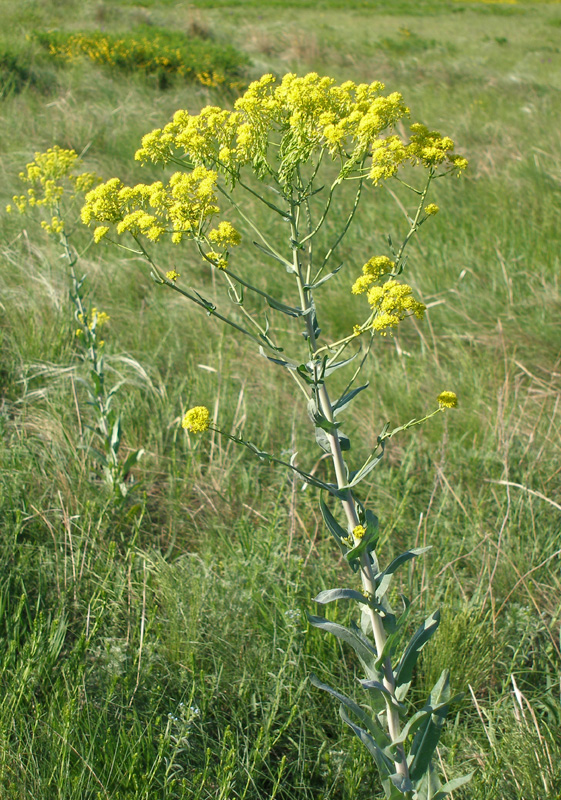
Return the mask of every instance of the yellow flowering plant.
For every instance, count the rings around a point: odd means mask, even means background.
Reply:
[[[390,336],[410,315],[422,320],[426,307],[402,279],[407,245],[422,224],[439,210],[426,200],[433,181],[463,171],[468,162],[455,153],[452,139],[415,122],[407,138],[394,132],[410,113],[400,93],[383,94],[383,84],[341,83],[312,73],[303,77],[290,74],[278,81],[270,74],[251,84],[230,110],[209,106],[196,115],[180,109],[168,124],[145,135],[135,159],[175,170],[166,181],[128,187],[115,177],[88,192],[81,220],[94,228],[94,239],[120,244],[123,234],[133,238],[135,252],[146,260],[155,283],[178,293],[252,341],[272,366],[286,371],[303,398],[318,447],[330,458],[334,478],[330,482],[218,427],[203,405],[186,412],[182,425],[194,436],[211,429],[248,448],[264,461],[281,464],[321,492],[319,504],[325,522],[361,588],[336,588],[321,592],[314,600],[322,606],[341,599],[357,604],[362,622],[346,627],[315,615],[308,616],[310,624],[341,639],[354,649],[366,676],[361,682],[365,695],[356,702],[313,675],[310,681],[339,701],[341,717],[371,753],[379,770],[386,798],[414,800],[439,800],[470,779],[467,775],[442,785],[432,760],[444,721],[452,701],[448,672],[444,671],[421,710],[412,710],[406,701],[419,653],[439,626],[439,611],[432,612],[404,645],[410,603],[399,613],[389,601],[389,590],[396,571],[428,548],[407,550],[382,567],[378,553],[378,518],[360,499],[357,488],[381,461],[388,439],[456,405],[456,395],[445,390],[427,415],[394,428],[383,426],[374,449],[363,463],[351,467],[347,460],[352,442],[342,430],[344,417],[355,397],[369,385],[355,385],[379,336]],[[335,252],[355,220],[365,184],[375,187],[389,180],[399,181],[417,200],[401,245],[385,254],[367,254],[362,269],[353,269],[348,294],[365,295],[359,318],[348,333],[337,341],[322,342],[319,324],[321,287],[339,273],[343,265],[331,266]],[[203,297],[204,286],[191,286],[187,266],[178,273],[159,264],[158,243],[167,239],[177,245],[187,244],[215,270],[216,282],[223,281],[231,310]],[[242,267],[249,257],[275,266],[287,283],[282,301],[266,284],[255,286]],[[343,394],[332,399],[333,372],[353,364],[353,373]],[[402,178],[404,165],[413,165],[423,177],[418,187]],[[346,182],[355,187],[353,202],[343,215],[341,188]],[[266,228],[256,222],[250,210],[258,202],[271,217]],[[225,207],[254,241],[247,241],[231,221],[217,219]],[[302,334],[280,342],[287,320]],[[327,219],[338,229],[325,244]],[[247,305],[249,293],[258,302]]]
[[[35,157],[18,176],[27,189],[24,194],[14,196],[6,211],[11,214],[15,209],[21,214],[31,211],[38,211],[48,218],[39,222],[44,231],[58,242],[69,269],[70,283],[70,296],[74,306],[75,338],[78,359],[86,366],[85,375],[79,379],[86,391],[89,405],[94,409],[95,421],[92,428],[100,448],[90,442],[88,449],[101,469],[104,480],[111,489],[114,499],[120,500],[127,496],[131,484],[130,471],[144,453],[141,449],[132,452],[123,460],[119,453],[122,437],[122,418],[113,406],[121,382],[109,388],[106,383],[106,375],[104,349],[105,342],[99,332],[111,320],[107,313],[87,304],[85,288],[86,276],[77,274],[79,254],[71,243],[68,219],[76,214],[75,202],[101,180],[92,172],[76,172],[80,165],[80,159],[75,151],[54,146],[43,153],[35,153]],[[76,223],[75,215],[70,227]]]

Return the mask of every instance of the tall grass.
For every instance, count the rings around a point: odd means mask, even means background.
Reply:
[[[306,625],[300,612],[318,590],[319,560],[327,582],[342,570],[308,495],[283,474],[215,440],[190,444],[178,425],[184,409],[204,402],[244,436],[277,451],[298,448],[301,463],[315,464],[279,376],[257,370],[244,379],[240,367],[249,357],[218,328],[158,291],[133,257],[90,249],[83,262],[92,298],[112,317],[105,339],[109,365],[127,382],[122,407],[126,451],[144,447],[141,493],[117,516],[91,469],[79,438],[89,414],[75,370],[67,273],[58,252],[32,221],[4,216],[0,245],[0,688],[0,794],[10,800],[40,798],[346,799],[378,797],[374,773],[365,756],[333,717],[330,702],[309,687],[305,678],[320,660],[338,664],[337,685],[353,686],[356,665],[350,655]],[[417,117],[452,134],[473,165],[462,185],[439,186],[431,239],[421,236],[410,255],[410,268],[429,308],[428,321],[381,343],[371,363],[376,403],[358,406],[354,429],[366,452],[385,420],[407,421],[447,382],[460,397],[460,410],[404,442],[394,441],[368,490],[381,514],[384,547],[395,552],[413,539],[437,544],[395,589],[414,600],[419,618],[430,600],[443,606],[438,665],[426,649],[415,683],[420,698],[440,669],[448,665],[465,697],[439,752],[449,778],[475,768],[475,779],[461,798],[508,800],[555,798],[561,794],[559,662],[561,510],[559,263],[556,233],[560,210],[558,4],[442,4],[360,5],[345,11],[330,3],[288,9],[262,2],[201,9],[200,22],[219,40],[247,49],[254,63],[247,74],[316,68],[337,78],[384,79],[389,89],[403,89]],[[168,91],[79,62],[54,70],[23,37],[32,27],[118,31],[139,15],[158,26],[187,30],[195,13],[175,4],[97,8],[67,0],[63,5],[3,4],[20,67],[38,76],[3,94],[0,128],[3,207],[19,189],[17,174],[36,151],[57,144],[82,152],[86,169],[146,181],[152,173],[131,160],[142,134],[164,123],[179,106],[194,110],[222,98],[213,88],[189,86]],[[395,196],[368,206],[340,257],[350,268],[368,246],[374,253],[401,227],[400,188],[392,186]],[[207,269],[172,248],[165,255],[182,273]],[[333,308],[352,280],[343,268],[330,290]],[[354,318],[351,303],[333,325],[343,330]],[[86,244],[86,233],[75,229],[73,242]],[[255,275],[267,268],[256,252]]]

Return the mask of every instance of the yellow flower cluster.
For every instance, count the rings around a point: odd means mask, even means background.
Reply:
[[[424,304],[414,298],[412,294],[412,288],[406,284],[402,284],[391,278],[381,286],[374,286],[368,290],[367,298],[373,312],[369,327],[385,336],[389,329],[395,328],[407,316],[414,315],[421,320],[426,308]]]
[[[77,319],[82,324],[83,328],[78,328],[76,331],[76,336],[80,337],[84,335],[84,328],[85,328],[92,332],[109,322],[110,317],[106,312],[100,311],[96,307],[92,307],[87,317],[83,314],[78,314]]]
[[[208,56],[196,56],[193,52],[177,46],[174,42],[166,41],[162,35],[116,37],[97,32],[92,34],[75,34],[68,36],[55,35],[50,37],[48,51],[51,56],[70,62],[86,57],[95,63],[113,68],[150,74],[177,75],[184,78],[195,80],[208,87],[218,87],[226,81],[225,74],[217,69],[199,69],[208,63]],[[41,40],[49,39],[49,34],[42,34]]]
[[[415,122],[411,127],[412,136],[408,149],[410,158],[419,162],[428,167],[434,167],[446,162],[452,165],[461,173],[467,166],[467,160],[461,156],[453,154],[454,143],[450,137],[442,136],[436,131],[430,131],[426,126]]]
[[[174,283],[175,283],[180,276],[180,275],[174,268],[173,270],[167,271],[166,274],[166,278],[170,281]]]
[[[395,267],[395,263],[385,256],[377,256],[370,259],[362,268],[362,275],[354,283],[351,290],[353,294],[361,294],[367,291],[368,287],[373,283],[381,278],[385,274],[391,273]]]
[[[251,162],[260,175],[274,172],[282,183],[289,182],[296,166],[307,161],[313,152],[327,151],[333,158],[343,158],[343,175],[362,167],[365,158],[372,156],[369,178],[375,183],[392,176],[404,161],[421,161],[424,165],[433,167],[446,160],[461,170],[466,160],[452,154],[453,144],[450,139],[418,125],[412,127],[413,135],[410,144],[405,144],[397,135],[381,136],[409,113],[400,94],[396,92],[384,97],[380,93],[384,87],[382,83],[359,84],[349,81],[337,86],[334,79],[311,73],[303,77],[287,73],[278,85],[273,75],[266,75],[251,84],[243,96],[238,99],[232,112],[208,105],[197,116],[180,109],[169,124],[146,135],[135,157],[142,162],[167,163],[177,150],[184,153],[196,164],[211,164],[234,180],[241,167]],[[275,158],[269,163],[271,149]],[[278,142],[271,148],[272,140]]]
[[[223,246],[223,247],[240,245],[241,237],[238,231],[227,221],[221,221],[218,226],[218,228],[210,230],[208,234],[209,241],[216,245]]]
[[[166,234],[171,234],[171,241],[178,244],[186,237],[206,241],[205,223],[219,212],[216,194],[217,173],[201,165],[189,173],[177,172],[172,175],[165,186],[161,181],[150,184],[139,184],[133,187],[125,186],[119,179],[114,178],[98,186],[87,194],[81,216],[85,224],[99,223],[94,232],[94,241],[99,242],[113,227],[118,235],[128,232],[135,236],[144,236],[152,241],[158,241]],[[225,247],[237,244],[242,238],[229,222],[221,222],[217,228],[210,231],[207,237],[216,245]]]
[[[187,411],[182,421],[182,427],[193,433],[198,433],[205,432],[210,427],[210,414],[208,409],[203,406],[196,406]]]
[[[457,397],[455,393],[450,391],[444,391],[439,394],[437,399],[440,408],[453,408],[457,407],[458,402]]]
[[[425,213],[429,216],[436,215],[439,211],[439,207],[437,204],[431,203],[424,207],[424,209]]]
[[[227,258],[220,254],[214,251],[210,251],[206,253],[205,252],[204,257],[205,261],[209,262],[218,269],[226,269],[228,264]]]
[[[363,538],[366,532],[366,528],[365,527],[361,525],[357,525],[353,530],[353,535],[355,539],[359,539],[359,540]]]
[[[60,217],[56,216],[52,216],[50,223],[46,221],[41,221],[41,226],[47,233],[56,235],[61,234],[64,230],[64,222]]]
[[[28,207],[42,206],[46,208],[57,209],[62,197],[67,189],[71,190],[73,198],[80,192],[89,191],[99,179],[92,173],[86,172],[75,174],[74,170],[79,164],[78,154],[74,151],[54,146],[43,153],[35,152],[35,160],[26,165],[26,169],[19,174],[19,178],[23,183],[28,185],[27,194],[13,196],[13,202],[19,213],[24,213]],[[58,215],[51,217],[50,222],[42,221],[42,226],[48,233],[61,233],[64,227],[62,220]],[[5,208],[9,213],[13,210],[11,203]]]

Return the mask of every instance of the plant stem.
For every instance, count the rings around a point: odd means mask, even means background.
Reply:
[[[395,695],[395,679],[389,655],[384,662],[383,684],[390,694],[391,699],[386,699],[386,705],[388,729],[392,741],[396,741],[400,736],[401,730]],[[347,471],[337,430],[332,433],[327,432],[338,489],[348,484]],[[388,640],[382,618],[374,609],[368,608],[377,652],[380,657]],[[302,309],[308,309],[311,305],[311,289],[305,289],[301,265],[298,258],[298,249],[293,248],[293,265],[296,276]],[[364,591],[370,596],[375,595],[375,583],[370,554],[366,552],[361,555],[361,578]],[[360,523],[352,491],[348,488],[345,499],[340,500],[347,519],[350,535]],[[318,387],[318,397],[321,412],[330,423],[334,421],[333,410],[326,385],[323,381]],[[403,745],[396,745],[397,760],[396,765],[396,772],[406,778],[409,776]],[[308,340],[312,357],[317,353],[317,348],[312,315],[306,314]],[[292,211],[291,234],[292,241],[298,242],[298,209],[293,206]]]

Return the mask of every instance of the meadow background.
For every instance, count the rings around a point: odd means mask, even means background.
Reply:
[[[244,84],[265,72],[314,71],[342,80],[381,81],[403,93],[414,117],[452,137],[471,163],[467,177],[439,182],[431,199],[442,207],[411,246],[408,278],[429,309],[426,322],[404,324],[393,339],[380,340],[367,372],[372,384],[350,425],[358,459],[369,451],[386,419],[396,424],[421,415],[443,388],[458,393],[459,408],[392,442],[368,485],[368,501],[380,517],[387,557],[415,543],[434,547],[395,587],[415,602],[412,625],[439,605],[444,616],[438,635],[424,651],[414,685],[421,700],[445,665],[464,697],[451,716],[437,756],[448,779],[475,769],[473,783],[453,794],[457,800],[545,800],[561,797],[560,607],[561,583],[561,361],[559,223],[561,216],[561,4],[350,0],[220,0],[92,3],[0,0],[0,209],[21,191],[17,174],[35,155],[54,144],[83,153],[83,168],[137,183],[161,174],[132,160],[142,134],[165,123],[176,109],[233,102]],[[315,593],[348,579],[318,514],[316,498],[279,468],[266,466],[218,438],[190,439],[180,427],[181,415],[192,405],[207,404],[222,425],[278,453],[297,448],[300,464],[312,467],[318,457],[304,409],[296,408],[283,375],[199,311],[157,288],[135,258],[102,246],[88,249],[81,261],[91,302],[111,316],[105,334],[109,377],[126,381],[118,396],[124,427],[123,452],[144,448],[135,489],[123,504],[115,505],[96,475],[88,449],[90,412],[80,382],[66,264],[33,217],[2,214],[0,241],[0,795],[5,799],[370,800],[379,796],[376,772],[328,699],[306,682],[311,670],[354,692],[354,655],[306,624]],[[326,286],[326,326],[336,335],[357,321],[349,287],[359,266],[403,231],[400,209],[389,192],[373,191],[340,254],[348,267]],[[170,266],[212,283],[207,270],[190,252],[169,248]],[[275,270],[255,253],[248,271]],[[91,234],[76,227],[72,242],[85,247]],[[112,58],[90,55],[100,36]]]

